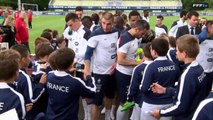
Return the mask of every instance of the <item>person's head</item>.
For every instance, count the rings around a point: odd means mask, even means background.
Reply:
[[[192,11],[188,12],[187,16],[188,24],[193,27],[194,27],[198,26],[199,20],[199,14],[195,11]]]
[[[184,10],[180,12],[180,18],[184,19],[182,20],[187,20],[187,14],[188,12]]]
[[[144,20],[139,20],[137,21],[133,24],[132,25],[131,29],[129,30],[133,31],[133,35],[134,37],[139,38],[144,37],[146,33],[150,28],[150,26],[148,22]]]
[[[2,82],[13,83],[18,77],[18,75],[19,71],[18,73],[19,67],[18,62],[20,59],[20,55],[17,51],[9,49],[10,50],[1,51],[0,54],[0,81]]]
[[[144,56],[149,59],[152,60],[153,60],[153,58],[151,54],[151,42],[150,42],[146,44],[143,50]]]
[[[66,43],[65,39],[64,39],[61,37],[56,40],[56,45],[60,48],[65,48],[66,47]]]
[[[143,11],[144,17],[148,17],[149,15],[149,11],[147,10],[145,10]]]
[[[169,46],[172,48],[176,48],[176,38],[172,36],[169,36],[168,38],[169,42],[168,40],[169,44]]]
[[[57,38],[56,39],[60,36],[59,35],[57,30],[53,30],[52,32],[53,36],[53,38]]]
[[[176,44],[176,48],[177,52],[176,53],[179,60],[180,61],[184,61],[188,58],[192,59],[196,59],[196,58],[199,53],[199,45],[198,40],[195,36],[187,34],[188,35],[184,35],[178,38]]]
[[[25,19],[26,15],[26,12],[24,10],[20,10],[19,13],[19,18],[24,19]]]
[[[36,57],[40,60],[44,60],[46,62],[49,56],[54,50],[49,44],[43,44],[45,43],[37,45],[35,49],[35,53]]]
[[[152,41],[151,46],[151,53],[154,58],[158,57],[159,56],[166,56],[169,48],[169,44],[167,40],[165,38],[161,37],[157,38],[156,38]]]
[[[47,32],[49,32],[50,33],[52,38],[53,38],[53,30],[48,28],[46,30],[45,28],[42,32],[42,33]]]
[[[25,68],[28,67],[28,66],[30,62],[30,56],[28,48],[24,45],[20,44],[22,45],[18,44],[13,46],[12,45],[11,49],[17,51],[20,55],[19,67],[21,68]]]
[[[206,26],[208,30],[208,35],[211,37],[213,37],[213,20],[209,20],[208,22],[207,20]]]
[[[202,26],[205,25],[206,25],[207,21],[208,20],[204,17],[200,19],[200,22]]]
[[[83,25],[87,28],[90,29],[90,27],[91,27],[93,23],[91,17],[89,16],[84,16],[81,20]]]
[[[123,19],[125,24],[127,24],[128,21],[127,16],[126,14],[122,14],[121,16]]]
[[[39,36],[47,39],[48,39],[51,44],[53,38],[51,34],[52,33],[50,33],[46,31],[45,31]]]
[[[95,25],[98,25],[99,23],[99,19],[100,21],[99,15],[97,13],[93,13],[91,16],[92,21],[94,21]]]
[[[35,47],[38,45],[43,43],[48,44],[50,45],[50,41],[47,39],[43,37],[38,37],[36,38],[34,43]]]
[[[129,22],[131,27],[132,25],[133,24],[137,21],[140,20],[140,15],[138,11],[134,10],[130,12],[129,15]]]
[[[158,15],[156,19],[156,24],[159,25],[159,26],[163,24],[164,17],[162,15]]]
[[[31,11],[31,9],[28,9],[28,13],[32,12]]]
[[[81,6],[77,6],[75,9],[75,14],[79,17],[77,18],[81,19],[83,15],[83,8]]]
[[[64,48],[56,50],[55,57],[54,55],[55,60],[56,61],[54,61],[57,67],[57,70],[64,71],[65,71],[69,70],[72,66],[75,56],[75,54],[73,50],[69,48]]]
[[[72,13],[68,13],[65,18],[65,20],[67,24],[70,28],[71,30],[76,31],[80,28],[81,22],[80,24],[80,20],[77,15],[78,14]]]
[[[55,63],[55,56],[57,52],[55,51],[53,52],[49,55],[48,62],[49,63],[52,70],[57,70],[57,65]]]
[[[146,43],[150,42],[155,39],[155,31],[150,29],[151,30],[148,30],[144,36],[142,38],[143,42]]]
[[[106,32],[111,32],[111,31],[113,27],[114,18],[113,14],[108,12],[104,12],[102,16],[101,23],[101,27],[103,28],[104,32],[105,32],[108,33]]]
[[[120,30],[123,30],[124,28],[124,21],[122,17],[120,16],[118,16],[114,18],[114,27]]]
[[[8,12],[3,12],[3,18],[5,19],[9,16]]]
[[[4,25],[13,26],[15,26],[15,20],[12,16],[8,16],[5,21]]]

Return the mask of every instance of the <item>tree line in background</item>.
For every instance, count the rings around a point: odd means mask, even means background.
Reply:
[[[192,10],[192,4],[194,3],[198,3],[205,2],[209,3],[209,8],[213,8],[213,0],[181,0],[183,4],[183,9],[188,10]],[[49,0],[21,0],[22,4],[23,3],[38,4],[38,9],[41,11],[46,10],[48,7]],[[19,6],[17,4],[18,0],[0,0],[0,6],[9,6],[13,8],[14,9],[15,9]]]
[[[46,10],[48,7],[49,0],[21,0],[21,3],[36,4],[38,4],[38,9],[41,11]],[[0,6],[8,6],[13,8],[14,9],[18,8],[18,0],[0,0]]]

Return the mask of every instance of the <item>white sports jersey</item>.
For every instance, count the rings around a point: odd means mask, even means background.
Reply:
[[[183,26],[188,24],[181,19],[178,20],[173,22],[171,29],[169,31],[169,36],[177,37],[176,36],[176,35],[178,28]]]
[[[76,31],[72,31],[72,33],[70,36],[68,33],[70,29],[70,27],[67,27],[64,32],[64,34],[63,32],[64,37],[68,39],[68,47],[72,49],[75,53],[75,59],[77,63],[83,64],[84,60],[84,55],[86,51],[87,45],[87,41],[91,32],[90,31],[90,30],[86,28],[82,25],[81,25],[79,29]]]
[[[196,59],[201,66],[203,67],[204,71],[204,72],[208,73],[213,72],[213,40],[206,39],[206,40],[201,43],[200,46],[200,51]]]
[[[136,56],[136,52],[138,48],[138,39],[137,39],[130,35],[128,31],[124,33],[123,33],[120,38],[117,46],[118,50],[118,52],[121,52],[126,54],[126,59],[128,60],[135,61]],[[126,66],[117,64],[116,69],[120,72],[127,75],[132,75],[133,68],[136,66]]]
[[[88,42],[88,46],[94,48],[95,48],[93,54],[93,73],[100,74],[111,74],[113,66],[113,65],[116,61],[117,54],[117,50],[116,46],[119,35],[118,31],[114,29],[109,33],[105,33],[101,27],[99,28],[97,28],[92,34]]]

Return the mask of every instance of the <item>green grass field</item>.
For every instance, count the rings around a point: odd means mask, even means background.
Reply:
[[[34,41],[36,37],[40,36],[40,35],[44,29],[49,28],[49,29],[58,30],[60,36],[63,32],[65,23],[65,16],[54,16],[46,15],[42,15],[40,16],[34,16],[33,19],[32,26],[33,24],[33,29],[30,29],[29,32],[30,38],[29,36],[30,41],[30,45],[31,53],[34,53]],[[172,22],[178,19],[178,17],[176,16],[166,16],[164,19],[164,24],[170,29]],[[156,17],[155,16],[151,16],[150,19],[150,25],[152,29],[154,29]],[[208,16],[207,19],[213,18],[209,16]],[[2,21],[2,19],[0,19],[0,24]],[[203,17],[202,15],[201,17]]]

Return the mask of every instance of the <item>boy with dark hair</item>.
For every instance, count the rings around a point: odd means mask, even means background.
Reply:
[[[169,49],[167,53],[167,58],[171,61],[172,61],[178,66],[179,66],[179,62],[176,55],[176,38],[172,36],[169,36],[168,39],[169,45]]]
[[[79,97],[82,96],[88,98],[93,98],[95,94],[96,88],[94,81],[89,75],[86,75],[86,80],[84,81],[78,78],[74,77],[68,72],[71,67],[72,67],[75,56],[75,55],[74,51],[68,48],[63,48],[55,51],[54,56],[54,62],[50,62],[56,64],[57,68],[56,66],[57,71],[55,71],[48,73],[47,80],[47,88],[49,96],[49,98],[46,117],[47,120],[60,119],[70,119],[77,120],[78,118],[79,101]]]
[[[135,106],[134,106],[131,118],[131,120],[140,120],[140,114],[141,108],[139,107],[140,101],[141,103],[142,96],[139,89],[140,84],[143,76],[143,72],[144,72],[146,66],[152,62],[153,58],[150,52],[151,48],[151,43],[147,43],[143,50],[144,55],[143,58],[144,62],[140,64],[134,68],[133,73],[131,79],[131,81],[127,96],[127,101],[122,108],[122,111],[126,110],[126,109],[131,106],[128,105],[134,105],[135,102]]]
[[[43,92],[41,91],[44,91],[44,85],[46,81],[46,75],[42,75],[41,80],[40,78],[38,84],[36,84],[32,83],[30,76],[25,72],[25,68],[28,67],[30,61],[30,57],[29,52],[26,46],[22,45],[15,45],[11,47],[11,49],[16,50],[21,56],[19,63],[19,76],[17,80],[16,81],[16,85],[15,83],[16,89],[15,87],[16,91],[17,91],[23,95],[25,101],[25,105],[27,113],[27,114],[26,118],[30,119],[32,117],[31,114],[28,114],[31,109],[32,109],[33,103],[35,103],[39,97]]]
[[[21,120],[25,118],[25,113],[26,115],[25,108],[24,99],[22,95],[9,86],[8,84],[12,84],[18,77],[18,73],[19,67],[18,63],[20,56],[21,55],[17,52],[13,50],[7,50],[0,52],[0,95],[1,93],[0,100],[0,114],[1,114],[15,108],[18,115],[18,118]]]
[[[162,116],[172,116],[177,120],[191,120],[194,112],[196,109],[201,100],[202,100],[207,96],[205,93],[207,89],[206,84],[205,74],[203,68],[195,60],[199,52],[199,48],[198,39],[195,37],[191,35],[184,35],[177,40],[177,56],[179,60],[184,62],[184,70],[180,77],[178,82],[179,82],[176,88],[173,88],[168,86],[160,85],[156,83],[153,83],[151,88],[153,92],[152,94],[160,95],[164,95],[173,97],[174,103],[174,105],[167,108],[154,108],[154,111],[153,109],[148,111],[153,116],[158,119]]]
[[[51,44],[55,51],[57,48],[56,42],[59,37],[59,34],[57,30],[53,30],[52,34],[53,32],[53,38]]]
[[[154,83],[158,83],[164,86],[168,86],[169,87],[174,86],[175,82],[176,82],[178,77],[179,77],[179,70],[177,66],[171,61],[167,59],[166,55],[169,47],[168,42],[165,38],[161,37],[153,40],[151,44],[151,53],[154,59],[155,58],[156,58],[153,62],[146,66],[143,76],[142,81],[140,86],[141,92],[143,94],[143,102],[141,112],[141,116],[142,116],[141,120],[154,120],[156,119],[149,114],[151,113],[147,113],[147,111],[151,111],[154,108],[164,108],[172,105],[173,100],[171,99],[173,98],[167,95],[157,95],[151,92],[150,85],[152,85]],[[167,117],[169,118],[163,118],[166,120],[171,120],[171,118]]]
[[[66,47],[66,43],[65,39],[64,39],[61,37],[57,39],[56,42],[57,49],[64,48]]]

